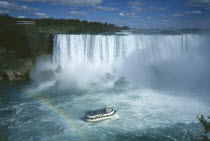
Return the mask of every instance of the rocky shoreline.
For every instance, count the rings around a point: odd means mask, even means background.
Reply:
[[[52,53],[53,43],[53,34],[42,34],[35,33],[31,34],[27,34],[24,38],[19,38],[18,41],[15,37],[13,38],[12,36],[6,40],[4,38],[0,38],[0,42],[1,44],[1,40],[4,44],[0,46],[0,81],[23,81],[28,80],[30,79],[29,75],[30,69],[34,66],[36,58],[44,54],[50,54]],[[17,43],[22,42],[22,45]],[[4,34],[0,34],[1,37]]]
[[[1,71],[0,74],[0,80],[15,81],[25,80],[29,80],[29,74],[30,70],[33,66],[33,61],[29,60],[25,62],[24,62],[21,67],[14,69],[6,69]]]

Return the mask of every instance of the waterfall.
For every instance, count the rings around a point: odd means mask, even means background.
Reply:
[[[80,35],[64,34],[57,34],[54,39],[53,58],[53,63],[59,64],[63,67],[69,64],[80,64],[85,63],[90,64],[95,66],[106,65],[112,65],[116,62],[124,59],[133,54],[131,53],[137,52],[141,53],[143,59],[151,59],[162,58],[162,59],[176,55],[181,55],[186,52],[191,50],[191,49],[199,47],[202,42],[203,38],[199,35],[194,34],[172,35],[147,35],[141,34],[119,35],[96,35],[84,34]]]

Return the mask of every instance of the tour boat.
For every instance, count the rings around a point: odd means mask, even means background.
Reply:
[[[84,119],[85,121],[92,122],[99,121],[107,119],[113,118],[117,111],[115,110],[111,107],[106,107],[106,108],[94,110],[93,111],[89,111],[85,112]]]

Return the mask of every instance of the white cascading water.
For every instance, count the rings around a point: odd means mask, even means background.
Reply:
[[[100,67],[101,65],[105,66],[109,66],[114,64],[118,60],[122,60],[122,59],[130,56],[134,52],[139,52],[143,53],[142,57],[145,59],[154,59],[158,57],[163,59],[175,55],[181,55],[186,52],[194,48],[199,47],[203,39],[200,35],[191,34],[181,35],[145,35],[141,34],[119,35],[91,35],[87,34],[83,35],[59,34],[54,37],[53,59],[53,63],[61,65],[63,67],[70,64],[83,64],[81,63],[91,64],[91,66],[96,66]]]
[[[27,141],[31,140],[40,141],[80,140],[101,141],[113,140],[117,141],[126,140],[183,141],[199,140],[203,132],[203,128],[196,117],[202,115],[206,118],[210,112],[210,62],[209,35],[188,34],[176,35],[146,35],[140,34],[118,35],[81,35],[59,34],[54,37],[53,60],[53,64],[50,56],[41,56],[36,62],[36,64],[30,73],[32,78],[35,82],[26,83],[15,85],[0,83],[0,114],[0,125],[8,136],[7,140]],[[117,109],[117,116],[110,120],[94,123],[83,122],[82,118],[85,111],[92,110],[105,107],[106,105],[110,105]],[[57,64],[63,67],[58,74]],[[105,69],[111,67],[111,72]],[[118,79],[123,76],[126,80]],[[51,71],[56,69],[56,73]],[[110,76],[106,75],[110,72]]]

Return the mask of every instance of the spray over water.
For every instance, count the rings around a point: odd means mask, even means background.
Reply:
[[[40,138],[43,140],[77,140],[88,139],[92,141],[97,140],[105,141],[110,140],[147,140],[158,141],[163,140],[170,141],[174,140],[187,141],[198,140],[202,132],[202,128],[197,122],[196,115],[208,115],[210,111],[209,104],[209,66],[208,62],[209,58],[209,35],[188,34],[172,35],[145,35],[141,34],[113,35],[79,35],[57,34],[54,39],[54,45],[52,61],[45,61],[44,66],[44,72],[51,68],[56,74],[53,80],[44,82],[40,81],[38,87],[31,88],[26,94],[37,99],[41,106],[35,111],[43,115],[37,116],[35,120],[42,121],[38,125],[46,126],[53,129],[47,132],[34,124],[32,130],[41,130],[42,134]],[[85,111],[104,107],[110,105],[118,110],[118,118],[97,123],[87,123],[81,120]],[[42,66],[43,62],[37,64],[33,72],[35,81],[41,76],[39,71],[43,73]],[[25,114],[22,111],[30,110],[26,106],[16,105],[20,112],[13,116],[20,117]],[[122,75],[129,83],[115,83]],[[17,127],[19,134],[24,131],[22,125]],[[57,73],[56,68],[61,65],[61,72]],[[25,135],[26,140],[30,138],[30,136]],[[110,78],[106,81],[106,75]],[[54,126],[59,127],[54,130]],[[43,122],[41,119],[47,119]]]

